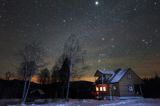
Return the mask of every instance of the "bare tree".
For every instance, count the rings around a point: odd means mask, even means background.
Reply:
[[[53,82],[63,82],[63,79],[60,74],[61,74],[61,72],[65,59],[65,58],[64,54],[60,56],[56,62],[52,69],[52,76]]]
[[[59,72],[60,68],[57,64],[53,66],[51,76],[52,83],[56,82],[60,82],[60,77]]]
[[[10,80],[10,78],[14,76],[13,73],[12,73],[9,71],[5,73],[6,77],[6,80]]]
[[[67,66],[63,68],[61,69],[64,70],[64,68],[67,70],[63,73],[66,73],[67,89],[66,94],[66,100],[69,100],[69,97],[68,99],[69,95],[70,81],[71,76],[74,76],[78,73],[74,73],[77,71],[74,71],[74,67],[77,63],[82,62],[83,62],[84,58],[83,59],[84,55],[84,51],[81,48],[79,43],[79,39],[75,35],[71,34],[65,44],[64,48],[64,52],[63,57],[62,55],[64,61],[62,62]]]
[[[19,71],[19,75],[22,77],[25,82],[23,91],[22,104],[24,104],[26,100],[30,86],[31,79],[35,72],[43,62],[44,51],[42,47],[41,47],[39,42],[31,42],[33,43],[25,44],[25,45],[23,49],[19,51],[19,56],[20,56],[22,61],[20,65]]]
[[[39,77],[39,80],[41,84],[48,84],[50,81],[50,71],[46,68],[42,70],[41,70],[39,74],[38,73]]]

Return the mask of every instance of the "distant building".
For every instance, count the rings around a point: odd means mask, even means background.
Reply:
[[[34,99],[38,99],[41,98],[42,99],[47,97],[46,93],[41,89],[32,89],[30,92],[30,93],[29,97],[34,100]]]
[[[143,82],[141,79],[132,69],[128,68],[129,69],[118,69],[114,71],[102,70],[97,70],[95,74],[96,79],[97,78],[95,82],[96,84],[96,97],[100,99],[103,99],[107,97],[111,99],[122,97],[138,97],[142,96],[142,93],[141,86]]]

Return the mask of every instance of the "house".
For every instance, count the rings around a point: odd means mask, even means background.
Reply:
[[[96,98],[103,99],[107,97],[111,98],[109,99],[124,97],[138,97],[142,96],[142,93],[141,86],[143,82],[139,76],[130,68],[126,68],[128,69],[118,69],[114,71],[110,70],[97,70],[95,74],[96,79],[97,78],[95,82],[96,86]]]

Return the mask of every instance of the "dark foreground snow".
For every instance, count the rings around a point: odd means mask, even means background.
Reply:
[[[106,100],[87,100],[89,99],[84,100],[70,99],[70,101],[68,102],[66,102],[62,100],[58,100],[53,102],[54,101],[47,101],[50,103],[41,104],[44,103],[40,100],[35,102],[28,105],[23,105],[26,106],[160,106],[160,99],[137,99],[121,100],[116,100],[112,101]],[[10,106],[24,106],[22,105],[15,105],[11,104],[13,105],[7,105]]]

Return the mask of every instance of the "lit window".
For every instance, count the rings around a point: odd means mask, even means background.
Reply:
[[[100,91],[103,91],[102,87],[100,87]]]
[[[96,91],[99,91],[99,89],[100,88],[96,87]]]
[[[103,91],[106,91],[106,87],[103,87]]]

